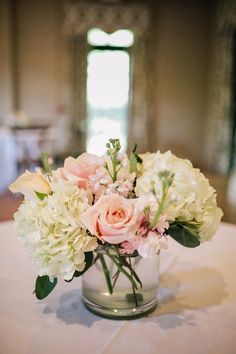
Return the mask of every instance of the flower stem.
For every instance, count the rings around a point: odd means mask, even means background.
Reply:
[[[123,265],[127,267],[130,271],[133,279],[135,279],[139,284],[141,290],[142,287],[142,283],[136,272],[134,270],[131,264],[132,263],[126,262],[128,261],[124,258],[126,257],[119,257],[123,259],[122,260]],[[127,258],[130,259],[130,257]]]
[[[137,284],[135,282],[132,276],[130,276],[128,272],[121,266],[123,265],[120,265],[119,261],[117,261],[115,256],[113,256],[107,252],[107,256],[111,259],[121,273],[123,273],[129,280],[137,291],[138,289]]]
[[[114,248],[113,248],[117,254],[117,256],[121,264],[129,269],[132,274],[132,278],[136,278],[134,279],[139,283],[140,287],[141,290],[142,287],[142,283],[136,272],[134,270],[132,266],[131,267],[131,263],[127,262],[126,257],[120,255],[119,252],[118,248],[115,245]],[[128,258],[131,259],[131,257]]]
[[[110,273],[107,267],[104,256],[103,254],[99,254],[99,258],[100,258],[104,274],[106,281],[107,287],[110,294],[114,293],[113,292],[113,289],[110,277]]]
[[[132,284],[132,289],[134,300],[136,307],[138,307],[138,303],[136,294],[135,289],[133,285],[133,282]],[[132,270],[133,270],[131,261],[130,257],[128,257],[128,261],[130,268],[131,273],[131,277],[133,280],[133,275]]]
[[[118,269],[116,273],[113,277],[113,285],[112,283],[113,289],[118,279],[120,272]]]

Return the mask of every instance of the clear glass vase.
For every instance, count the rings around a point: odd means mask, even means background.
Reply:
[[[157,304],[157,294],[159,279],[159,254],[149,258],[122,256],[114,258],[107,254],[106,250],[101,248],[94,253],[95,262],[82,277],[82,289],[83,301],[86,307],[91,311],[99,315],[110,318],[130,318],[140,316],[153,310]]]

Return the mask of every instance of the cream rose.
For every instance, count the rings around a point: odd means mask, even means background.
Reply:
[[[103,159],[93,154],[84,153],[77,158],[70,157],[66,158],[64,163],[64,167],[57,170],[53,172],[54,177],[58,178],[59,177],[69,181],[74,182],[78,185],[78,187],[86,189],[89,178],[90,177],[95,175],[98,168],[103,164]]]
[[[143,208],[140,204],[138,199],[127,199],[119,195],[113,194],[111,195],[101,196],[99,200],[83,214],[81,214],[80,219],[90,232],[91,234],[96,236],[102,240],[112,244],[118,244],[125,241],[131,240],[135,235],[139,227],[143,217]]]
[[[45,194],[50,194],[51,192],[50,184],[48,182],[41,174],[37,173],[32,173],[26,170],[23,174],[18,177],[16,181],[9,186],[9,190],[14,193],[21,193],[28,199],[32,199],[35,195],[35,191]]]

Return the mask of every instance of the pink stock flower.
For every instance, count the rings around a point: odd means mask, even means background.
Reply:
[[[169,228],[169,223],[168,223],[166,215],[163,214],[159,216],[158,221],[156,227],[157,232],[162,235],[163,235],[165,231]]]
[[[139,240],[132,240],[130,241],[126,241],[122,242],[121,247],[123,247],[119,250],[120,254],[134,254],[132,253],[138,249]]]
[[[127,199],[117,194],[110,194],[112,195],[101,196],[99,200],[84,213],[80,217],[80,219],[90,232],[91,234],[96,236],[102,240],[112,244],[118,244],[133,238],[139,227],[144,214],[139,202],[138,199]]]
[[[54,177],[60,177],[64,179],[69,181],[74,182],[78,185],[78,187],[86,189],[90,177],[96,174],[96,170],[103,164],[103,159],[93,154],[85,153],[76,158],[68,157],[64,163],[64,167],[57,170],[53,173]]]
[[[147,221],[144,217],[140,225],[137,234],[133,239],[122,242],[120,252],[122,254],[131,254],[135,251],[138,251],[139,255],[145,258],[153,255],[163,248],[167,248],[167,238],[164,234],[167,229],[168,229],[169,225],[165,215],[160,215],[157,223],[154,227],[150,229],[148,225]]]

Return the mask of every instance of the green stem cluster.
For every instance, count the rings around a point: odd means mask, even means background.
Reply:
[[[110,158],[112,163],[112,171],[109,170],[109,166],[107,164],[106,167],[112,179],[113,183],[117,180],[117,174],[121,166],[120,160],[118,158],[118,154],[121,148],[120,142],[119,139],[109,139],[109,141],[106,145],[107,149],[107,154]]]
[[[105,249],[105,254],[99,253],[98,258],[100,259],[104,275],[106,282],[107,288],[110,294],[113,294],[113,290],[120,274],[122,274],[130,281],[135,305],[138,306],[138,303],[136,291],[142,288],[142,284],[136,272],[134,271],[130,257],[128,257],[128,261],[125,256],[119,254],[118,247],[114,246],[110,246],[110,247]],[[112,262],[116,266],[117,270],[113,278],[113,285],[110,272],[106,263],[105,256],[107,256]]]
[[[151,228],[155,227],[157,223],[159,218],[163,211],[165,207],[166,201],[168,194],[170,188],[173,182],[174,176],[170,171],[164,170],[159,173],[159,177],[162,184],[162,195],[157,209],[154,215],[152,222],[149,224],[150,228]],[[155,189],[153,186],[153,191],[154,195],[156,194]],[[148,215],[149,217],[149,212]]]

